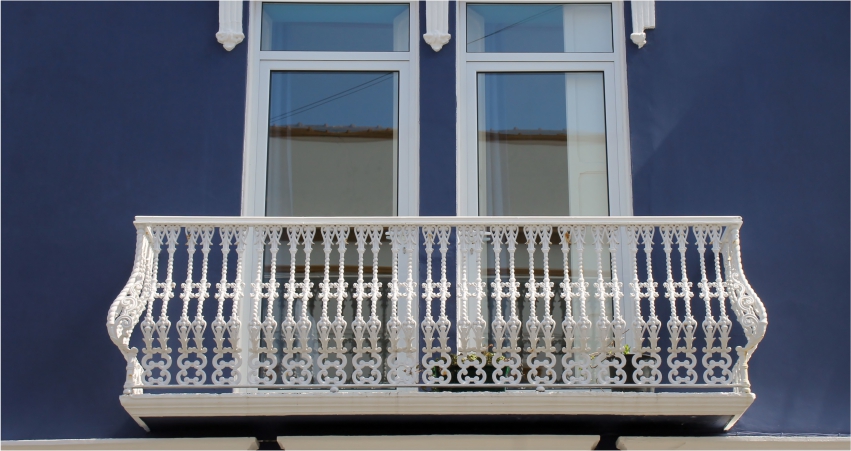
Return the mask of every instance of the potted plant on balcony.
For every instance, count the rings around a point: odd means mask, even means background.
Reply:
[[[622,348],[622,352],[625,362],[622,368],[626,375],[624,385],[637,385],[634,376],[636,368],[633,362],[633,355],[629,345],[625,344]],[[612,391],[650,391],[650,388],[618,388],[618,385],[614,385]],[[609,366],[609,378],[617,378],[617,368],[613,366]],[[651,376],[651,369],[647,366],[642,367],[642,376],[647,377]],[[642,354],[637,361],[644,362],[649,362],[653,360],[649,355]],[[615,353],[611,353],[603,360],[611,362],[615,362],[616,358]]]

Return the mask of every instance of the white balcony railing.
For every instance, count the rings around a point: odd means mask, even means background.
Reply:
[[[138,217],[135,261],[130,279],[108,311],[107,325],[111,338],[126,358],[125,397],[219,388],[238,393],[279,393],[285,391],[413,388],[420,395],[478,389],[537,392],[578,388],[649,392],[662,388],[749,394],[748,361],[766,331],[766,309],[745,279],[740,258],[739,217],[427,217],[349,218]]]

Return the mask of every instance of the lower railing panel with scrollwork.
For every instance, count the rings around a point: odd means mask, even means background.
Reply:
[[[767,319],[763,305],[748,283],[742,269],[739,241],[740,217],[474,217],[314,218],[138,217],[135,264],[129,281],[109,310],[106,327],[127,361],[126,395],[156,390],[189,392],[201,388],[244,389],[323,389],[420,387],[420,391],[604,388],[649,391],[666,388],[749,393],[747,362],[766,331]]]

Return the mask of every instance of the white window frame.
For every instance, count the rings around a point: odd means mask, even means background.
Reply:
[[[418,216],[419,208],[419,12],[418,2],[393,2],[409,4],[410,18],[409,50],[405,52],[331,52],[309,51],[261,51],[262,4],[273,2],[252,0],[249,6],[248,55],[241,211],[241,216],[265,216],[266,176],[266,165],[268,146],[268,118],[269,82],[271,71],[301,70],[306,71],[395,71],[399,73],[398,133],[396,211],[397,216]],[[311,3],[307,1],[279,0],[274,2]],[[333,167],[333,163],[329,163],[328,171],[347,169]]]
[[[623,2],[594,0],[577,2],[568,1],[536,0],[529,3],[610,3],[612,8],[613,52],[601,53],[466,53],[466,5],[472,3],[499,3],[493,0],[475,0],[468,2],[457,2],[456,77],[456,91],[458,95],[457,134],[457,215],[462,216],[479,216],[478,169],[477,104],[476,75],[481,72],[603,72],[606,115],[606,131],[609,207],[609,216],[629,216],[633,214],[628,118],[627,91]]]

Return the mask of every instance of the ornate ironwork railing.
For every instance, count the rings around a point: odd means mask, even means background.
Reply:
[[[614,388],[644,390],[656,388],[726,389],[749,393],[748,361],[768,326],[765,308],[744,277],[740,254],[738,217],[392,217],[356,218],[138,217],[135,263],[129,280],[108,311],[108,333],[127,360],[124,394],[138,394],[148,390],[323,388],[327,389],[419,387],[426,390]]]

